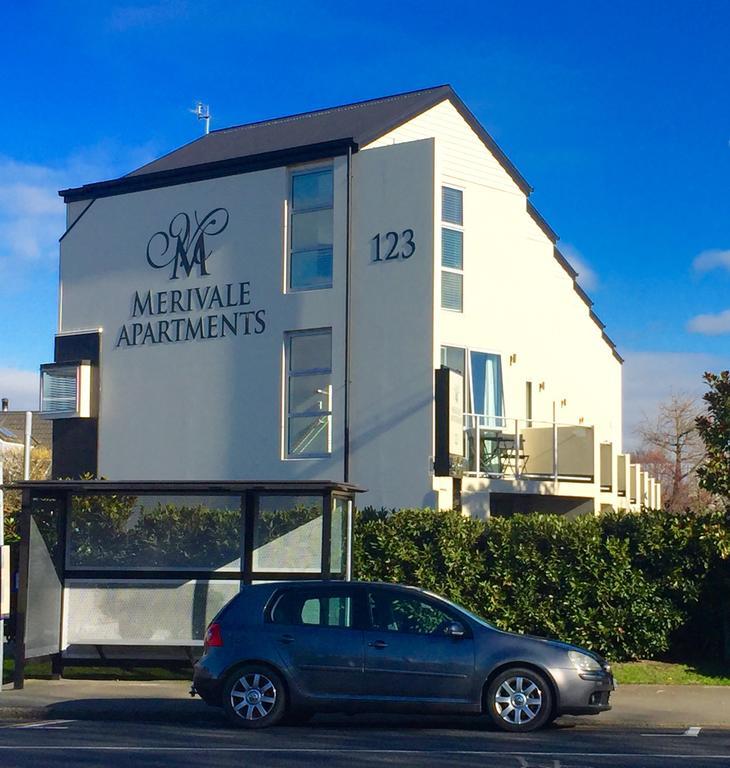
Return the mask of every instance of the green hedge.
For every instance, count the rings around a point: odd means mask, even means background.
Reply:
[[[354,554],[356,578],[412,584],[437,592],[481,615],[503,629],[563,639],[599,651],[615,661],[658,657],[677,646],[683,629],[687,641],[689,621],[702,625],[702,613],[697,611],[698,600],[707,583],[727,582],[727,558],[730,553],[730,527],[722,512],[691,516],[651,510],[640,513],[609,513],[570,520],[551,515],[524,515],[480,521],[452,512],[412,509],[389,513],[366,510],[359,514],[355,529]],[[717,592],[716,603],[725,599]],[[705,625],[704,634],[714,630]]]

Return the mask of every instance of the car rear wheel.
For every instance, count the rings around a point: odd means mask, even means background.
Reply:
[[[247,664],[235,670],[227,679],[223,695],[223,708],[230,722],[238,727],[251,729],[272,726],[281,720],[286,710],[286,693],[281,677],[270,668],[259,664]]]
[[[552,716],[553,698],[551,689],[544,676],[531,669],[523,668],[511,668],[502,672],[491,682],[486,695],[486,709],[493,723],[502,730],[513,732],[526,732],[535,730],[549,723]]]

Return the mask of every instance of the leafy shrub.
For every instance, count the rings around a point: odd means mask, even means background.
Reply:
[[[673,633],[685,624],[709,577],[718,571],[730,551],[730,531],[721,513],[692,516],[675,515],[662,510],[638,513],[607,513],[598,517],[586,516],[571,520],[551,515],[524,515],[480,521],[455,513],[416,509],[389,513],[366,510],[359,515],[355,529],[354,556],[356,578],[412,584],[437,592],[481,615],[503,629],[563,639],[599,651],[614,660],[652,658],[669,650]]]

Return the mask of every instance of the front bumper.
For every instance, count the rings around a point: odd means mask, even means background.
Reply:
[[[616,686],[613,676],[610,672],[604,671],[593,673],[577,673],[574,669],[570,673],[566,670],[560,685],[560,702],[558,710],[559,714],[583,715],[598,714],[611,709],[610,695]]]

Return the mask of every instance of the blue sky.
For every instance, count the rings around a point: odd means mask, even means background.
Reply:
[[[18,408],[35,405],[38,364],[51,360],[56,319],[57,243],[65,222],[57,189],[119,175],[199,135],[202,127],[188,111],[199,98],[210,104],[215,128],[450,82],[535,189],[531,199],[561,237],[560,247],[573,259],[608,331],[624,356],[627,428],[670,391],[701,391],[701,371],[729,366],[730,356],[730,2],[724,0],[577,2],[372,2],[368,4],[201,2],[37,2],[2,4],[2,119],[0,123],[0,390]]]

